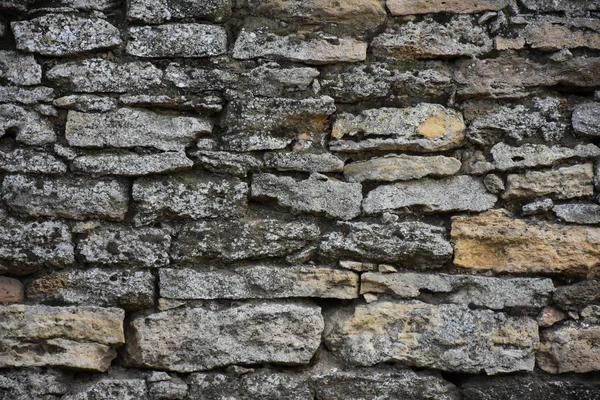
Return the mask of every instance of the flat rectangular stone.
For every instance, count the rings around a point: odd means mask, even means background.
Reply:
[[[29,145],[34,146],[52,143],[56,141],[57,137],[53,125],[48,119],[36,112],[28,110],[20,106],[12,104],[0,104],[0,132],[5,132],[11,129],[16,133],[16,141]]]
[[[180,151],[191,145],[199,135],[211,133],[213,126],[212,121],[204,117],[191,117],[162,115],[146,110],[127,108],[122,108],[116,111],[105,113],[83,113],[75,111],[68,111],[65,133],[68,144],[74,147],[98,148],[113,147],[117,148],[150,147],[165,151],[173,150]]]
[[[533,49],[544,51],[558,51],[564,48],[574,49],[577,48],[586,48],[594,50],[600,49],[600,22],[593,18],[573,18],[540,17],[528,20],[526,25],[523,29],[522,35],[526,42]]]
[[[84,18],[69,14],[47,14],[28,21],[20,21],[12,22],[11,25],[15,38],[17,49],[27,52],[33,52],[48,56],[67,56],[81,54],[89,51],[116,47],[121,44],[120,31],[106,20],[98,18]]]
[[[46,275],[36,279],[27,288],[27,298],[38,303],[69,305],[77,305],[116,306],[128,310],[135,310],[154,307],[154,291],[155,279],[150,271],[139,271],[123,269],[117,270],[111,270],[95,268],[81,270],[73,270]]]
[[[171,251],[171,257],[174,263],[182,264],[203,263],[207,260],[232,261],[247,259],[260,259],[270,257],[281,257],[303,249],[310,245],[314,245],[316,241],[320,236],[320,230],[317,224],[301,221],[286,222],[273,219],[261,219],[247,220],[206,221],[190,223],[183,226],[174,241]]]
[[[541,344],[536,356],[538,365],[543,370],[552,374],[560,374],[572,372],[577,373],[582,373],[598,371],[600,368],[600,349],[596,344],[600,338],[600,326],[571,321],[563,325],[546,329],[541,332]]]
[[[126,52],[131,55],[142,57],[164,58],[169,57],[206,57],[219,55],[227,52],[227,33],[223,27],[205,24],[191,23],[187,24],[174,24],[155,26],[135,26],[129,28],[129,40],[126,47]]]
[[[423,294],[429,296],[435,296],[436,301],[445,303],[464,304],[471,304],[477,307],[484,307],[496,310],[515,307],[524,308],[541,308],[548,305],[554,286],[551,279],[541,278],[517,278],[509,279],[463,275],[404,273],[391,273],[387,274],[367,272],[361,275],[361,294],[370,293],[378,293],[391,294],[401,299],[418,298]]]
[[[231,269],[209,270],[175,269],[159,269],[159,276],[160,297],[172,299],[265,299],[307,297],[349,299],[358,298],[358,291],[359,275],[353,272],[322,267],[304,266],[283,266],[255,265]]]
[[[140,178],[133,183],[132,197],[135,202],[135,210],[134,221],[136,225],[145,225],[160,219],[191,220],[222,217],[227,218],[243,216],[247,208],[248,185],[237,178],[224,178],[218,175],[208,174],[199,175],[191,173],[152,178]]]
[[[147,23],[154,24],[161,23],[172,20],[193,20],[197,18],[220,22],[231,14],[232,0],[204,0],[199,2],[192,0],[131,0],[128,5],[127,15],[129,19],[140,21]]]
[[[183,66],[179,63],[170,63],[165,70],[165,80],[172,83],[176,88],[187,88],[202,91],[224,90],[237,84],[239,79],[238,74],[222,69],[195,68],[193,67]]]
[[[600,254],[600,229],[596,228],[576,226],[567,226],[536,221],[516,219],[511,217],[506,210],[498,209],[473,217],[453,217],[451,236],[454,243],[455,253],[454,264],[464,268],[482,270],[492,270],[499,273],[558,274],[585,276],[596,271]]]
[[[555,170],[539,171],[528,171],[524,174],[509,174],[507,178],[507,188],[502,197],[508,200],[534,198],[549,195],[559,199],[566,199],[587,196],[592,196],[594,192],[593,181],[594,177],[593,164],[582,164],[569,167],[563,167]]]
[[[569,12],[580,11],[600,11],[600,0],[575,0],[565,1],[551,0],[553,1],[545,0],[521,0],[523,4],[527,9],[544,13],[549,12],[565,11]]]
[[[4,79],[11,83],[18,85],[36,85],[41,83],[42,71],[41,66],[36,61],[33,55],[27,55],[14,51],[0,50],[0,78]]]
[[[497,201],[497,196],[488,191],[482,181],[467,175],[461,175],[456,177],[437,180],[425,179],[380,186],[368,193],[363,202],[363,211],[368,214],[375,214],[407,207],[417,207],[427,212],[474,211],[484,211],[492,208]]]
[[[320,37],[312,39],[307,39],[300,35],[281,36],[261,30],[251,32],[243,29],[238,36],[233,49],[233,58],[242,60],[262,57],[286,60],[318,65],[322,64],[346,62],[357,62],[366,60],[367,44],[352,38],[340,38],[324,34]]]
[[[20,305],[0,306],[0,318],[4,321],[0,326],[0,368],[52,366],[99,371],[106,371],[117,354],[113,348],[125,343],[123,327],[124,311],[116,308],[82,307],[55,307],[39,305],[32,306]]]
[[[125,154],[121,153],[109,154],[98,154],[78,157],[72,161],[72,166],[73,170],[96,174],[124,176],[139,176],[179,171],[188,169],[194,165],[193,161],[188,158],[184,152],[165,152],[153,154],[141,155],[134,153]]]
[[[67,172],[67,167],[65,163],[52,154],[27,148],[17,148],[12,151],[7,152],[0,150],[0,170],[7,172],[18,173],[49,174],[61,174]]]
[[[358,183],[346,183],[315,173],[305,180],[297,181],[293,178],[264,173],[254,175],[251,186],[251,197],[275,199],[282,207],[290,208],[293,212],[323,214],[328,217],[348,220],[361,215],[362,185]]]
[[[497,11],[502,9],[509,5],[509,0],[448,0],[442,1],[420,0],[387,0],[386,4],[392,15],[408,15],[419,14],[442,13],[478,13],[484,11]]]
[[[216,310],[197,308],[177,309],[144,316],[134,317],[129,327],[130,337],[126,347],[128,365],[181,372],[188,372],[204,370],[235,364],[279,363],[289,365],[307,364],[319,347],[324,324],[319,307],[293,303],[247,303],[242,305]]]
[[[51,177],[33,177],[22,175],[9,175],[4,178],[2,189],[2,198],[12,210],[31,216],[50,216],[74,219],[99,218],[113,220],[123,220],[128,209],[129,197],[129,186],[125,181],[96,179],[72,176]]]
[[[344,166],[344,176],[351,182],[376,181],[386,181],[409,180],[419,179],[428,176],[450,176],[456,174],[460,169],[462,165],[458,159],[450,157],[440,156],[423,157],[421,156],[402,155],[391,155],[373,158],[366,161],[353,162]]]
[[[93,95],[70,95],[57,98],[53,103],[54,106],[59,108],[70,109],[83,112],[108,112],[116,109],[118,104],[117,100],[111,97],[105,97]]]
[[[337,322],[325,339],[328,347],[345,362],[353,365],[368,366],[384,362],[399,362],[409,366],[432,368],[444,371],[476,374],[483,372],[489,375],[520,371],[532,371],[535,365],[535,350],[539,344],[538,325],[534,319],[525,317],[512,317],[487,310],[471,310],[465,305],[444,304],[434,305],[417,302],[412,303],[386,302],[381,301],[372,304],[357,306],[354,315]]]
[[[263,162],[257,157],[251,154],[238,153],[223,151],[199,150],[190,152],[190,156],[194,159],[194,164],[199,165],[208,170],[217,173],[225,173],[241,177],[245,177],[250,172],[259,171],[263,166]]]
[[[46,103],[52,102],[54,95],[54,89],[46,86],[40,86],[29,88],[14,86],[0,86],[0,102],[4,103],[9,102],[14,102],[22,104],[31,105],[36,104],[41,102]]]
[[[448,150],[460,146],[464,140],[465,126],[462,115],[457,111],[435,104],[422,103],[414,107],[402,109],[394,108],[383,108],[366,110],[355,116],[345,113],[338,115],[331,134],[333,138],[329,145],[331,150],[338,151],[353,152],[367,150],[405,150],[426,152]],[[360,135],[360,139],[356,140],[352,137]]]
[[[264,154],[265,167],[273,168],[279,171],[294,171],[317,172],[341,172],[344,167],[344,161],[338,157],[329,153],[315,153],[293,152],[269,152]]]

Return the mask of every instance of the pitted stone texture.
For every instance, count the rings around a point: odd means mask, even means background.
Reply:
[[[387,0],[386,4],[392,15],[408,15],[419,14],[442,13],[478,13],[484,11],[495,11],[500,10],[509,5],[509,0],[447,0],[442,2],[427,0]]]
[[[92,93],[97,92],[113,92],[122,93],[132,91],[142,91],[159,85],[163,75],[162,71],[149,62],[136,62],[116,63],[102,59],[88,59],[81,61],[59,64],[51,68],[46,75],[48,79],[63,87],[76,92]]]
[[[205,19],[219,22],[231,14],[232,0],[206,0],[199,2],[192,0],[169,0],[165,1],[153,0],[133,0],[128,3],[128,8],[127,15],[129,19],[141,21],[146,23],[155,24],[173,20],[184,20]]]
[[[376,37],[371,44],[374,56],[382,58],[407,59],[419,58],[423,59],[436,58],[451,58],[465,56],[471,57],[480,56],[493,50],[493,43],[491,39],[483,28],[473,23],[471,16],[455,16],[448,23],[442,24],[434,21],[408,22],[398,26],[389,33],[384,33]]]
[[[219,55],[227,52],[227,34],[224,28],[214,25],[190,23],[188,24],[174,24],[155,26],[141,26],[129,28],[129,39],[126,49],[127,53],[135,56],[160,58],[169,57],[206,57]]]
[[[362,368],[357,371],[329,371],[313,374],[310,379],[311,384],[316,394],[316,398],[320,400],[364,400],[368,399],[389,400],[399,399],[408,400],[457,400],[461,398],[457,388],[437,375],[425,372],[415,372],[411,370],[384,370]]]
[[[307,90],[316,77],[320,74],[318,69],[310,67],[282,68],[281,65],[275,62],[267,62],[247,72],[240,75],[241,80],[234,85],[235,89],[241,91],[247,91],[256,96],[279,97],[284,96],[291,92],[297,92]]]
[[[179,309],[153,314],[146,317],[141,316],[133,319],[130,326],[130,340],[127,345],[127,357],[129,365],[182,372],[190,372],[210,369],[235,364],[278,363],[290,365],[307,364],[319,347],[324,324],[319,307],[293,303],[247,303],[242,305],[218,310],[210,310],[199,308]]]
[[[542,214],[551,210],[552,210],[554,202],[550,199],[542,199],[534,202],[523,205],[522,210],[522,214],[525,216],[529,215]]]
[[[549,195],[559,199],[566,199],[587,196],[592,196],[594,191],[593,182],[594,176],[592,164],[582,164],[569,167],[563,167],[555,170],[543,171],[529,171],[522,175],[514,174],[507,175],[507,188],[502,197],[508,200],[534,198]]]
[[[568,11],[566,12],[582,11],[586,10],[595,11],[600,10],[600,0],[572,0],[568,2],[553,0],[522,0],[523,5],[530,10],[534,11],[545,12]]]
[[[537,362],[539,367],[548,373],[557,374],[571,372],[582,373],[600,370],[600,350],[596,344],[600,338],[600,326],[574,322],[568,322],[563,325],[546,329],[541,332],[541,344],[537,354]]]
[[[598,122],[600,119],[600,103],[588,103],[577,106],[574,110],[572,117],[573,127],[576,132],[586,135],[595,137],[600,136],[600,123]]]
[[[368,214],[375,214],[407,207],[417,207],[426,212],[472,211],[481,212],[492,208],[497,201],[497,196],[488,192],[482,181],[467,175],[463,175],[455,177],[437,180],[426,179],[380,186],[368,193],[363,202],[363,211]]]
[[[0,133],[4,133],[8,130],[14,130],[16,133],[16,141],[29,145],[41,145],[51,143],[56,141],[56,134],[51,123],[44,117],[35,112],[27,110],[19,106],[11,104],[0,104]]]
[[[403,265],[418,266],[440,265],[450,260],[453,252],[451,244],[446,240],[446,229],[418,222],[389,223],[380,225],[362,222],[339,222],[337,231],[331,232],[325,236],[320,246],[321,253],[329,257],[339,259],[364,260],[395,263]]]
[[[35,85],[41,83],[42,71],[41,67],[32,55],[26,55],[14,51],[0,50],[0,78],[16,85]]]
[[[113,220],[123,220],[128,209],[129,197],[129,187],[124,181],[114,180],[92,179],[87,177],[63,176],[54,178],[31,177],[23,175],[11,175],[4,178],[2,189],[2,198],[12,210],[34,217],[43,216],[50,216],[74,219],[99,218]]]
[[[36,104],[41,102],[48,103],[52,102],[54,96],[52,88],[43,86],[28,88],[16,86],[0,86],[0,103],[13,102],[28,105]]]
[[[599,268],[598,258],[600,254],[600,229],[576,226],[567,226],[512,218],[506,210],[498,209],[473,217],[453,217],[451,234],[455,249],[455,265],[465,268],[483,270],[492,270],[499,273],[532,273],[578,275],[593,275]]]
[[[294,171],[317,172],[341,172],[344,168],[344,161],[336,156],[329,153],[322,153],[318,154],[314,153],[292,152],[269,152],[264,154],[265,166],[269,168],[273,168],[279,171]]]
[[[82,113],[75,111],[69,111],[65,131],[66,140],[71,146],[93,148],[113,147],[117,148],[150,147],[165,151],[173,150],[180,151],[191,145],[199,135],[211,133],[213,125],[209,119],[201,117],[172,116],[157,114],[147,110],[128,108],[122,108],[116,111],[107,113]]]
[[[45,371],[38,368],[30,368],[28,369],[17,369],[10,371],[4,371],[0,372],[0,398],[4,400],[22,399],[33,400],[55,400],[68,391],[72,378],[71,374],[56,370],[51,370]]]
[[[244,214],[247,208],[248,185],[236,178],[224,178],[218,175],[206,174],[199,175],[189,174],[181,174],[166,177],[148,178],[142,178],[135,181],[133,186],[132,197],[135,202],[135,210],[134,221],[136,225],[145,225],[161,219],[191,219],[195,220],[203,218],[230,217],[238,217]]]
[[[565,222],[581,224],[596,224],[600,223],[600,205],[596,204],[569,204],[555,205],[552,209],[556,216]]]
[[[600,148],[593,144],[581,145],[577,145],[573,148],[558,146],[550,146],[539,144],[527,144],[517,147],[511,146],[502,142],[493,146],[490,152],[493,158],[492,162],[483,161],[473,162],[470,166],[471,172],[476,174],[485,173],[495,170],[499,170],[503,171],[522,168],[545,166],[551,166],[560,161],[575,158],[588,159],[592,159],[600,157]]]
[[[0,316],[4,322],[0,327],[0,368],[19,367],[54,366],[99,371],[106,371],[117,354],[112,348],[124,344],[123,320],[125,316],[123,310],[115,308],[83,307],[65,307],[12,305],[8,306],[0,306]]]
[[[310,213],[323,214],[329,217],[346,220],[353,219],[361,214],[362,186],[357,183],[347,183],[335,180],[319,174],[313,174],[306,180],[296,181],[294,178],[263,173],[252,176],[251,196],[255,198],[264,198],[275,199],[279,205],[290,209],[296,213]]]
[[[58,174],[67,172],[67,166],[58,158],[51,154],[26,148],[17,148],[12,151],[4,151],[0,150],[0,170],[7,172],[18,173],[25,173]]]
[[[320,229],[316,224],[302,221],[286,222],[270,219],[250,220],[206,221],[186,224],[181,229],[171,248],[171,255],[173,262],[188,265],[192,263],[199,263],[206,259],[214,259],[226,261],[233,261],[247,259],[259,259],[269,257],[281,257],[302,249],[316,241],[320,236]]]
[[[75,262],[73,246],[71,240],[71,234],[67,225],[57,221],[37,221],[33,222],[23,221],[3,215],[0,231],[0,273],[6,273],[12,275],[25,275],[45,267],[53,267],[60,268],[71,265]]]
[[[189,398],[196,398],[206,400],[244,399],[253,400],[310,400],[314,399],[304,375],[296,374],[288,374],[261,370],[257,373],[252,372],[239,376],[220,373],[193,373],[188,380],[189,388]]]
[[[97,154],[77,157],[72,163],[72,167],[74,171],[81,171],[94,174],[126,176],[139,176],[179,171],[188,169],[194,165],[193,161],[187,158],[185,152],[165,152],[153,154],[141,155],[134,153]]]
[[[315,38],[307,38],[301,34],[295,34],[287,36],[281,36],[265,31],[260,30],[252,32],[243,29],[236,40],[233,51],[233,58],[242,60],[262,57],[300,62],[317,65],[324,64],[346,62],[358,62],[366,60],[367,43],[351,38],[340,38],[322,33]]]
[[[455,175],[460,169],[462,164],[458,159],[450,157],[440,156],[425,157],[417,156],[413,156],[401,154],[375,158],[365,161],[361,161],[348,164],[344,167],[344,175],[350,182],[412,180],[419,179],[428,176],[448,176]]]
[[[18,279],[0,276],[0,303],[20,303],[24,302],[24,288],[22,283]]]
[[[149,399],[145,380],[140,378],[112,377],[108,376],[98,378],[93,381],[79,385],[75,385],[61,400],[75,400],[108,399],[110,398],[128,400],[144,400]]]
[[[66,56],[75,55],[89,51],[116,47],[121,44],[120,34],[118,29],[105,20],[97,18],[84,18],[68,14],[49,14],[26,21],[11,22],[11,26],[15,37],[17,49],[49,56]]]
[[[330,141],[330,148],[335,151],[390,150],[404,150],[425,152],[450,150],[461,145],[465,135],[465,126],[462,115],[457,111],[435,104],[422,103],[412,108],[399,109],[395,108],[385,108],[365,110],[356,116],[346,113],[339,115],[333,127],[332,136],[336,140]],[[360,136],[359,140],[351,139],[355,136]]]
[[[410,303],[377,302],[369,305],[356,307],[354,315],[337,323],[326,339],[327,346],[344,361],[353,365],[368,366],[384,362],[400,362],[407,365],[439,369],[452,372],[477,373],[484,371],[489,375],[520,371],[532,371],[535,363],[534,352],[539,343],[538,326],[534,319],[524,317],[516,318],[486,310],[471,310],[465,305],[442,304],[432,305],[416,302]]]
[[[587,48],[596,50],[600,49],[600,24],[594,18],[574,18],[548,17],[540,16],[542,17],[527,18],[525,27],[519,35],[529,44],[530,48],[543,51],[558,51],[565,49]]]
[[[103,97],[92,95],[70,95],[68,96],[64,96],[54,100],[53,105],[59,108],[71,109],[83,112],[107,112],[117,108],[117,100],[110,97]]]
[[[196,68],[182,66],[178,63],[170,63],[165,70],[165,80],[172,83],[175,87],[180,88],[194,89],[199,91],[218,90],[224,90],[239,83],[239,76],[235,73],[220,69]]]
[[[579,311],[584,308],[589,304],[596,302],[600,297],[600,285],[598,281],[594,280],[586,280],[575,284],[558,287],[553,296],[553,299],[557,306],[564,310],[573,311]]]
[[[354,272],[323,267],[303,266],[285,266],[255,265],[231,269],[213,270],[163,269],[159,270],[161,297],[173,299],[264,299],[306,297],[349,299],[358,298],[359,275]]]
[[[79,228],[78,232],[84,235],[77,244],[77,255],[80,260],[91,265],[110,266],[121,266],[144,267],[148,268],[165,266],[169,264],[169,251],[171,243],[171,237],[167,231],[157,228],[138,228],[134,229],[112,225],[96,226],[92,223],[90,227],[84,226]]]
[[[230,174],[235,176],[244,177],[250,172],[259,171],[263,166],[263,162],[258,158],[250,154],[242,154],[222,151],[200,150],[190,152],[191,159],[194,159],[194,164],[199,165],[208,170],[217,173],[223,173]]]
[[[94,268],[85,270],[73,270],[44,276],[33,281],[27,289],[27,298],[38,303],[69,305],[81,305],[114,306],[129,310],[152,308],[154,304],[154,276],[148,271],[120,270],[110,270]]]
[[[418,298],[424,294],[428,296],[433,295],[442,302],[458,304],[471,304],[477,307],[483,307],[498,310],[515,307],[524,308],[541,308],[548,305],[554,287],[551,279],[527,278],[518,278],[508,279],[462,275],[403,273],[396,273],[388,274],[367,272],[361,276],[361,294],[368,293],[378,293],[391,294],[403,299]]]

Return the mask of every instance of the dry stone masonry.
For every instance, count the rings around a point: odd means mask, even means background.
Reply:
[[[600,400],[600,0],[0,0],[0,400],[509,400]]]

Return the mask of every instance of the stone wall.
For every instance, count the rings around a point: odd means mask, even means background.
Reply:
[[[259,399],[327,400],[392,399],[600,399],[600,206],[596,197],[600,188],[600,16],[600,0],[127,0],[0,0],[0,303],[0,399],[22,400]]]

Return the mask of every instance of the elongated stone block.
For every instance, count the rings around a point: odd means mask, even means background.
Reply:
[[[369,160],[351,163],[344,167],[344,174],[347,179],[352,182],[375,181],[385,181],[408,180],[419,179],[428,176],[450,176],[457,173],[461,167],[461,162],[456,158],[441,156],[423,157],[419,156],[401,155],[374,158]]]
[[[509,4],[509,0],[450,0],[442,1],[420,0],[387,0],[386,4],[392,15],[406,15],[419,14],[442,13],[476,13],[484,11],[494,11],[501,10]]]
[[[555,170],[539,171],[528,171],[523,174],[510,174],[507,178],[507,187],[502,197],[507,200],[518,199],[524,199],[544,196],[549,195],[559,199],[567,199],[586,196],[592,196],[594,190],[593,183],[594,173],[592,164],[590,163],[559,168]]]
[[[574,322],[569,322],[566,325],[555,327],[542,331],[541,336],[541,344],[537,354],[537,361],[540,368],[549,373],[558,374],[572,372],[579,373],[583,373],[600,370],[600,350],[596,344],[600,338],[600,326]]]

